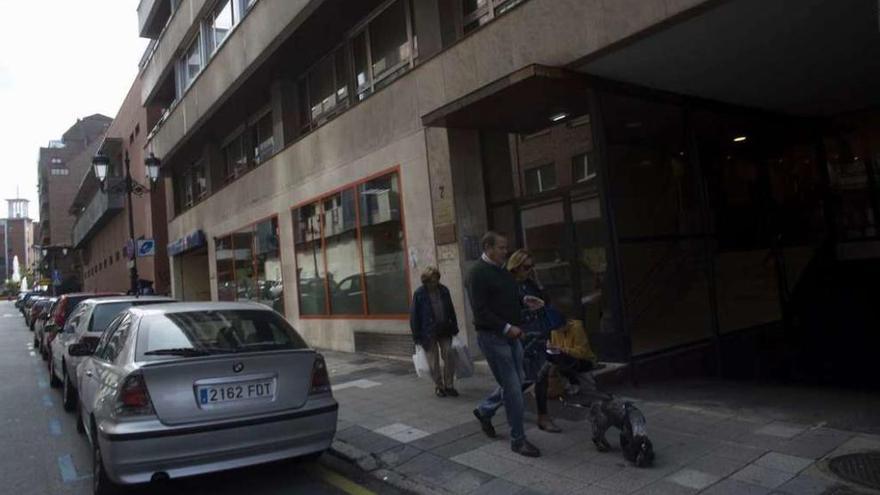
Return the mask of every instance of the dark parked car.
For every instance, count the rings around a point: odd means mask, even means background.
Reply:
[[[32,332],[34,329],[34,322],[37,315],[41,307],[38,303],[44,301],[49,298],[43,296],[36,296],[29,299],[25,306],[25,323]]]
[[[39,307],[38,312],[33,322],[34,338],[34,349],[39,351],[45,360],[45,348],[43,344],[46,332],[45,331],[47,324],[50,320],[52,310],[58,299],[57,297],[49,297],[44,300],[39,301],[35,303],[35,307]]]

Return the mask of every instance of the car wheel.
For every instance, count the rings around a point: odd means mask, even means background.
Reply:
[[[114,495],[119,493],[119,486],[112,482],[107,475],[103,462],[99,443],[96,433],[93,437],[92,447],[93,453],[93,491],[94,495]]]
[[[49,371],[49,383],[52,388],[57,388],[61,386],[62,382],[57,378],[54,367],[54,359],[50,356],[48,363]]]
[[[63,407],[65,411],[72,412],[77,405],[77,397],[76,392],[68,375],[65,370],[63,374]]]
[[[39,349],[39,342],[36,337],[34,337],[33,342],[33,346],[35,351]]]
[[[47,346],[41,343],[40,348],[42,360],[47,361],[49,355]]]

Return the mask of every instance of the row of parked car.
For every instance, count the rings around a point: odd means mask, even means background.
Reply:
[[[255,303],[185,303],[161,296],[129,296],[113,293],[77,293],[52,297],[26,292],[16,302],[33,334],[34,347],[47,363],[50,385],[61,389],[64,409],[77,415],[77,431],[87,437],[93,453],[93,490],[96,495],[117,493],[126,485],[160,481],[291,458],[319,457],[330,445],[335,434],[338,405],[333,397],[324,358],[309,347],[284,317],[266,306]]]

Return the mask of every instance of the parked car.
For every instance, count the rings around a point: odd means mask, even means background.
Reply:
[[[338,405],[332,395],[324,358],[308,347],[292,326],[279,314],[258,303],[181,303],[129,308],[112,320],[94,351],[85,342],[69,346],[71,356],[87,356],[76,371],[80,391],[79,424],[92,446],[94,493],[101,494],[114,490],[117,484],[133,484],[202,474],[294,457],[316,457],[329,447],[335,434]]]
[[[63,387],[63,405],[65,410],[71,411],[75,410],[77,400],[76,379],[76,367],[82,358],[70,356],[67,352],[71,344],[82,343],[94,347],[100,339],[109,322],[122,311],[133,306],[174,302],[172,298],[157,296],[117,296],[86,299],[78,304],[63,327],[63,331],[57,333],[50,343],[49,362],[50,385]]]
[[[46,296],[34,296],[28,300],[25,306],[25,323],[32,332],[34,329],[34,322],[37,315],[40,309],[39,303],[48,299]]]
[[[46,323],[42,345],[42,350],[47,353],[47,358],[51,367],[51,343],[59,331],[64,327],[65,323],[76,307],[81,302],[87,299],[120,296],[124,294],[113,292],[106,292],[102,293],[72,293],[61,295],[55,305],[49,319]]]
[[[24,306],[30,298],[37,296],[43,295],[42,291],[28,291],[20,293],[19,298],[16,302],[15,307],[18,308],[24,317]]]
[[[57,297],[49,297],[44,300],[35,303],[35,307],[39,306],[38,312],[33,322],[34,338],[34,347],[35,351],[39,351],[45,360],[45,350],[43,346],[43,342],[45,333],[45,329],[50,318],[51,312],[58,299]]]

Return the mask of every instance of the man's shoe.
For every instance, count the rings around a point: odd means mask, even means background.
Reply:
[[[540,453],[539,449],[532,444],[526,440],[521,441],[511,445],[511,450],[514,452],[527,457],[540,457]]]
[[[445,397],[448,395],[447,394],[443,388],[439,388],[439,387],[435,389],[435,394],[439,397]]]
[[[459,394],[455,388],[449,387],[451,388],[446,388],[445,391],[446,395],[452,397],[457,397],[460,395]]]
[[[474,416],[477,418],[481,425],[482,430],[487,437],[492,438],[496,438],[496,432],[490,418],[486,418],[481,415],[479,409],[474,409],[473,412]]]

